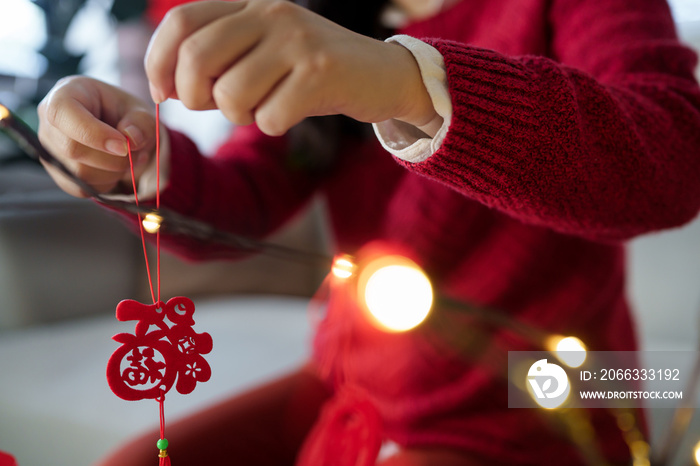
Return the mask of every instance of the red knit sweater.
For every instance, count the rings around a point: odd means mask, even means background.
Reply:
[[[678,43],[668,7],[663,0],[464,0],[444,13],[406,28],[401,32],[426,40],[444,55],[454,115],[440,151],[419,164],[398,163],[375,142],[346,142],[333,172],[322,177],[290,168],[286,139],[266,137],[254,127],[239,128],[213,158],[201,158],[191,141],[173,132],[171,181],[161,200],[165,205],[229,230],[252,236],[265,236],[287,221],[315,192],[325,195],[338,250],[351,253],[372,240],[383,240],[407,250],[428,270],[440,292],[473,304],[504,310],[518,319],[556,333],[578,335],[594,350],[632,350],[637,347],[625,297],[623,241],[636,235],[683,224],[695,216],[700,204],[700,90],[692,75],[696,56]],[[440,309],[435,311],[462,340],[474,343],[470,356],[488,357],[489,364],[476,363],[444,341],[433,325],[395,336],[368,328],[340,295],[332,296],[328,316],[318,329],[314,354],[334,383],[351,384],[363,392],[381,414],[384,436],[404,445],[442,445],[465,449],[486,464],[578,464],[576,453],[544,424],[536,411],[507,409],[505,385],[494,374],[504,363],[507,350],[525,348],[508,334],[486,330]],[[613,421],[600,411],[593,416],[605,455],[623,463],[630,456]],[[169,238],[163,243],[193,258],[218,253],[213,246],[195,245],[182,238]]]

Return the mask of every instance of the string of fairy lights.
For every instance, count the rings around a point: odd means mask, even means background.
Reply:
[[[431,313],[434,308],[456,311],[470,316],[487,326],[512,332],[525,339],[534,347],[547,352],[566,367],[572,369],[579,367],[586,361],[588,352],[585,343],[575,336],[556,335],[523,323],[505,313],[490,309],[478,308],[436,293],[428,276],[416,263],[405,257],[394,254],[381,255],[368,259],[342,255],[331,257],[316,253],[311,253],[251,239],[220,231],[209,225],[183,216],[163,208],[156,211],[151,208],[105,198],[77,177],[43,147],[32,130],[4,106],[0,104],[0,127],[15,140],[22,150],[32,157],[54,166],[73,181],[88,195],[112,208],[141,215],[143,228],[151,234],[161,230],[171,234],[187,235],[201,241],[218,243],[236,251],[256,252],[305,263],[329,271],[329,278],[354,290],[359,306],[374,325],[387,332],[404,332],[421,325],[432,325],[441,338],[466,357],[470,355],[471,343],[454,326]],[[676,447],[684,435],[695,404],[694,396],[700,375],[700,358],[683,404],[678,407],[668,435],[656,456],[652,456],[650,445],[641,430],[636,407],[631,402],[623,403],[619,400],[608,408],[615,418],[631,454],[633,466],[668,465],[672,464]],[[509,374],[501,369],[499,375],[524,393],[528,393],[541,410],[544,418],[556,428],[567,435],[589,465],[602,466],[607,464],[600,450],[588,410],[581,408],[572,397],[565,397],[558,406],[543,405],[527,383],[527,371]],[[700,441],[694,451],[694,461],[700,466]],[[490,364],[502,368],[502,364]]]

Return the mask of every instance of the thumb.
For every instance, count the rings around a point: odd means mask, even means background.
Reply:
[[[132,151],[142,150],[144,149],[149,150],[155,147],[156,135],[156,129],[155,118],[151,112],[142,108],[136,108],[128,111],[122,118],[117,125],[117,129],[129,139]]]

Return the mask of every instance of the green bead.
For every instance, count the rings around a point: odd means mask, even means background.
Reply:
[[[157,442],[157,448],[160,450],[166,450],[168,447],[168,440],[166,439],[159,439]]]

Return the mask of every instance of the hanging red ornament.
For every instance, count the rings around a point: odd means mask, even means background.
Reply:
[[[207,333],[197,333],[193,328],[194,303],[187,297],[174,297],[165,304],[161,302],[149,305],[132,300],[124,300],[117,305],[116,317],[120,322],[137,320],[134,334],[122,333],[116,335],[112,338],[122,345],[110,357],[107,367],[107,380],[112,391],[120,398],[131,401],[146,399],[156,399],[166,394],[177,380],[176,390],[183,395],[193,391],[198,382],[207,382],[211,375],[210,367],[202,355],[211,352],[213,344],[211,336]],[[174,325],[169,326],[167,320]]]
[[[175,383],[178,393],[187,394],[193,391],[197,383],[209,381],[212,369],[202,355],[210,353],[213,346],[212,337],[207,333],[197,333],[193,328],[195,322],[193,316],[195,309],[194,303],[187,297],[175,297],[163,303],[160,292],[160,225],[162,218],[154,212],[142,219],[140,213],[138,219],[147,273],[153,304],[144,304],[134,300],[123,300],[117,306],[116,317],[120,322],[137,321],[133,334],[121,333],[112,338],[121,345],[112,355],[107,363],[106,376],[111,390],[120,398],[131,401],[153,399],[159,403],[160,419],[160,438],[157,442],[159,466],[170,466],[171,462],[167,451],[168,443],[165,434],[164,400],[166,395]],[[148,232],[156,234],[157,274],[157,295],[154,291],[145,240],[144,222],[149,224]],[[160,142],[159,105],[156,106],[156,212],[160,207]],[[139,203],[130,142],[127,138],[128,153],[135,203],[138,208]]]

